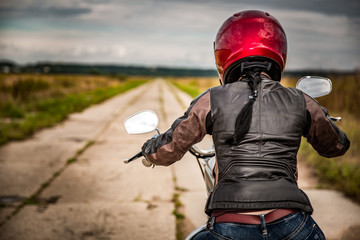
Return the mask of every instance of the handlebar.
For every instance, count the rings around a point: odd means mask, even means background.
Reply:
[[[126,164],[134,160],[143,156],[143,154],[141,150],[140,152],[136,154],[132,157],[128,159],[126,159],[125,158],[124,163],[126,163]]]
[[[212,148],[205,150],[201,149],[195,145],[193,145],[189,151],[191,153],[195,156],[199,158],[204,158],[211,157],[215,156],[215,152],[213,148]],[[140,150],[140,152],[136,154],[132,157],[124,160],[124,163],[129,163],[132,161],[144,156],[142,152]]]
[[[205,150],[201,149],[195,145],[194,145],[190,148],[189,152],[193,154],[195,156],[199,158],[204,158],[211,157],[215,156],[215,152],[214,148],[212,148]]]

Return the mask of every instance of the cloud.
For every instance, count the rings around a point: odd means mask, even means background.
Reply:
[[[0,14],[1,18],[48,18],[50,17],[59,18],[74,17],[85,14],[89,14],[92,10],[88,8],[78,7],[80,8],[64,7],[55,6],[51,7],[31,6],[26,8],[4,7],[0,7]]]
[[[83,58],[94,57],[102,57],[107,56],[109,59],[109,57],[122,58],[126,56],[126,49],[124,46],[116,44],[108,45],[104,46],[100,45],[91,45],[87,44],[89,45],[78,45],[69,50],[71,51],[70,54],[75,57],[83,59]]]
[[[224,6],[229,5],[233,6],[234,11],[237,11],[236,6],[239,6],[238,11],[241,11],[241,5],[244,5],[256,7],[260,10],[264,8],[271,8],[277,10],[295,10],[321,13],[329,15],[335,15],[355,17],[359,17],[360,2],[357,0],[304,0],[300,1],[278,0],[266,1],[268,0],[244,0],[240,1],[236,0],[225,0],[221,1],[215,0],[183,0],[174,2],[184,2],[198,4],[215,5],[219,8]]]
[[[70,61],[100,63],[107,63],[116,62],[127,57],[127,51],[126,46],[119,41],[115,41],[106,37],[90,36],[84,39],[82,34],[77,32],[64,32],[58,31],[54,33],[43,34],[40,39],[36,33],[16,31],[9,35],[3,36],[0,40],[0,54],[2,58],[13,59],[20,63],[51,60],[52,61]]]
[[[156,0],[143,0],[139,1],[127,0],[118,1],[114,0],[99,1],[91,0],[67,0],[57,1],[35,0],[20,0],[16,1],[4,0],[0,4],[0,43],[7,48],[0,47],[0,55],[21,62],[44,60],[51,60],[93,62],[110,62],[127,64],[181,66],[214,68],[214,60],[212,44],[218,29],[225,19],[235,12],[247,9],[260,9],[269,12],[280,20],[288,36],[289,46],[288,68],[296,69],[312,66],[351,68],[359,64],[360,20],[355,10],[358,5],[357,1],[349,1],[345,4],[338,0],[297,1],[277,0],[272,1],[248,0],[239,1],[231,0],[218,1],[214,0],[186,0],[178,1]]]

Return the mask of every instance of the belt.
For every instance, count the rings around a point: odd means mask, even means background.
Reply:
[[[214,217],[214,223],[219,223],[223,222],[234,223],[255,224],[261,224],[260,216],[258,215],[243,214],[231,213],[225,213],[225,214],[218,216]],[[292,209],[277,209],[265,215],[265,223],[269,223],[279,219],[288,215],[295,212],[298,212],[298,210]]]

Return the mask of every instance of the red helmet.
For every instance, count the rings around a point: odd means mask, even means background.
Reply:
[[[266,72],[270,75],[272,79],[280,81],[281,75],[285,66],[287,51],[287,42],[285,32],[277,19],[265,12],[252,10],[238,12],[226,20],[220,28],[218,32],[214,43],[215,59],[218,73],[223,83],[232,82],[229,79],[229,73],[240,66],[241,62],[247,61],[251,63],[255,61],[254,66],[258,66],[258,63],[267,60],[270,64]]]

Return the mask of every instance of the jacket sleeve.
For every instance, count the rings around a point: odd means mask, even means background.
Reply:
[[[196,143],[201,141],[207,133],[207,126],[206,121],[211,108],[210,107],[210,91],[208,90],[194,99],[183,116],[175,120],[170,129],[156,138],[150,139],[142,146],[142,151],[148,161],[156,165],[162,165],[167,166],[181,159],[186,152]]]
[[[327,110],[319,105],[317,101],[305,94],[304,95],[306,102],[306,108],[308,112],[308,120],[310,124],[308,132],[305,136],[307,140],[320,155],[328,158],[340,156],[344,154],[348,149],[350,145],[350,142],[345,133],[338,128],[330,119]]]

